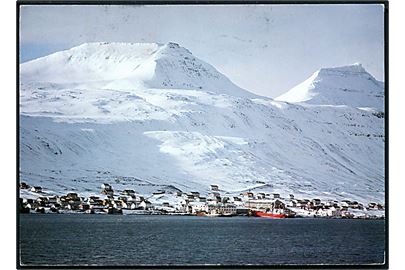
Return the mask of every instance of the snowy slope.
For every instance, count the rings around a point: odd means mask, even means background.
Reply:
[[[195,57],[187,50],[175,44],[87,44],[26,63],[21,65],[20,107],[20,173],[22,181],[43,186],[57,193],[75,190],[84,193],[98,192],[101,182],[109,182],[116,188],[134,188],[140,192],[150,193],[159,189],[172,189],[207,191],[210,184],[219,184],[224,191],[236,193],[248,189],[280,192],[284,196],[293,193],[302,196],[384,202],[384,118],[374,110],[359,109],[355,106],[291,104],[254,95],[236,86],[214,68]],[[337,87],[349,80],[342,77],[343,82],[334,79]],[[351,78],[358,83],[362,80]]]
[[[316,72],[309,78],[305,81],[284,94],[276,98],[275,100],[297,103],[302,102],[309,104],[326,105],[345,105],[353,107],[369,107],[374,108],[380,111],[384,111],[384,84],[378,81],[363,68],[361,64],[353,64],[355,65],[332,68],[323,68]]]
[[[117,43],[112,46],[108,43],[86,43],[79,46],[30,61],[21,65],[21,80],[26,81],[39,81],[59,83],[80,82],[85,82],[125,78],[131,75],[135,68],[155,53],[159,49],[161,45],[153,43],[138,44],[122,43]]]

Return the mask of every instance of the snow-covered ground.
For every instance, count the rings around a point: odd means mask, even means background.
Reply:
[[[85,194],[99,193],[100,183],[107,182],[119,189],[131,188],[142,194],[150,194],[157,190],[175,188],[185,191],[207,192],[210,184],[218,184],[223,191],[234,194],[247,190],[277,192],[286,197],[291,192],[299,197],[355,200],[365,204],[372,202],[384,203],[384,117],[384,87],[359,65],[321,70],[301,85],[276,100],[255,95],[238,87],[213,67],[195,57],[186,49],[174,43],[156,44],[90,43],[28,62],[20,65],[20,179],[31,185],[39,185],[57,194],[73,191]]]

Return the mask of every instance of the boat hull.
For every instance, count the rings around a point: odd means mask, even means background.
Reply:
[[[284,214],[280,214],[272,213],[257,211],[256,213],[255,211],[255,216],[259,217],[270,218],[284,218],[288,217]]]

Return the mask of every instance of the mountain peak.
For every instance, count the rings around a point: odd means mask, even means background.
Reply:
[[[318,71],[321,73],[333,72],[354,73],[367,73],[367,72],[364,68],[361,63],[353,63],[355,64],[344,66],[335,67],[327,68],[322,68]]]
[[[100,88],[132,90],[138,87],[164,89],[170,88],[175,89],[200,90],[242,97],[257,97],[257,96],[237,86],[212,66],[192,55],[190,51],[176,43],[170,42],[165,44],[155,43],[123,43],[96,42],[87,43],[31,61],[20,64],[21,82],[41,82],[65,84],[84,83],[90,83]]]
[[[164,45],[164,46],[171,49],[176,49],[180,48],[180,45],[177,43],[173,42],[169,42]]]
[[[352,107],[371,107],[379,110],[383,110],[384,104],[384,83],[377,81],[370,73],[369,74],[359,62],[352,65],[328,68],[323,68],[317,71],[311,77],[274,100],[284,101],[294,103],[303,103],[317,105],[344,105]]]
[[[172,42],[169,42],[165,44],[161,44],[160,48],[159,49],[156,53],[156,57],[158,57],[171,56],[184,58],[186,56],[191,56],[192,54],[190,51],[176,43]]]

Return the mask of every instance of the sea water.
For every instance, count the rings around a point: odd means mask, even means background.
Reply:
[[[377,264],[384,263],[385,255],[385,220],[316,219],[272,219],[248,217],[208,217],[153,215],[119,215],[51,214],[21,214],[20,218],[19,231],[19,258],[22,265],[31,266],[61,265],[74,266],[96,265],[101,266],[173,265],[239,265],[334,264]]]

